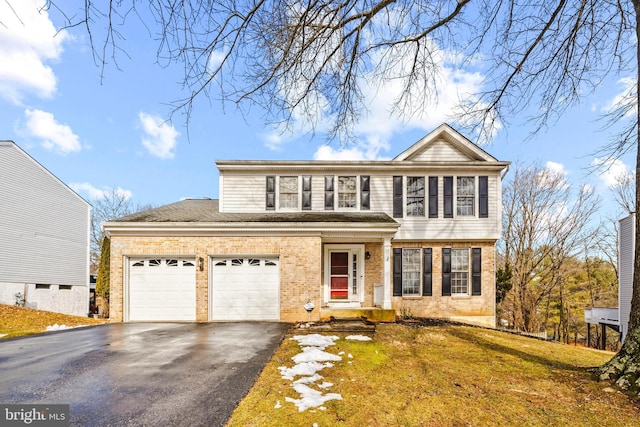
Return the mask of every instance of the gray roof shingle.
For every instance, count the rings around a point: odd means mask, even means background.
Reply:
[[[319,223],[326,222],[337,223],[341,222],[348,223],[364,223],[397,224],[397,222],[383,212],[336,212],[332,211],[314,212],[275,212],[253,213],[220,213],[218,200],[212,199],[186,199],[181,201],[118,218],[109,222],[184,222],[241,223],[245,222],[262,223]]]

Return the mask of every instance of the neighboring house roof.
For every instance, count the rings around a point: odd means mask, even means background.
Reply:
[[[375,212],[276,212],[271,211],[263,213],[219,213],[219,201],[215,199],[187,199],[181,201],[129,215],[114,220],[111,222],[191,222],[236,223],[259,222],[288,223],[302,222],[313,223],[321,222],[325,223],[330,222],[397,224],[398,223],[385,213]]]

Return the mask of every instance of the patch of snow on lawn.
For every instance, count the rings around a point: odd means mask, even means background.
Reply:
[[[285,401],[294,403],[300,412],[323,405],[327,400],[342,400],[342,396],[337,393],[324,393],[309,386],[314,385],[322,389],[330,387],[332,383],[324,382],[320,385],[314,384],[324,378],[316,372],[334,366],[331,362],[340,361],[342,357],[323,351],[328,347],[334,345],[338,337],[317,334],[293,336],[291,339],[299,342],[303,351],[292,358],[295,365],[291,368],[284,366],[278,367],[283,379],[290,380],[295,391],[300,394],[300,400],[286,397]],[[296,376],[301,377],[294,381]]]
[[[60,325],[56,323],[55,325],[49,326],[46,327],[46,331],[54,331],[68,329],[74,328],[66,325]]]
[[[304,384],[294,384],[293,386],[294,390],[300,394],[301,398],[297,399],[286,397],[285,400],[294,403],[298,408],[299,412],[303,412],[307,409],[320,406],[325,402],[329,400],[342,400],[342,396],[337,393],[329,393],[325,394]]]
[[[341,356],[336,355],[328,353],[324,351],[317,347],[305,347],[302,352],[293,357],[292,360],[297,364],[308,362],[319,362],[338,361],[342,359]]]
[[[305,347],[316,347],[322,350],[329,346],[335,345],[335,341],[340,338],[337,336],[328,336],[317,334],[310,334],[306,335],[297,335],[289,339],[299,342],[300,346]]]
[[[346,340],[368,341],[371,341],[372,339],[372,338],[367,336],[361,335],[350,335],[345,337]]]

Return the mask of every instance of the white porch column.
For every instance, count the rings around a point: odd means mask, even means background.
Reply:
[[[392,309],[391,296],[391,262],[390,258],[391,250],[391,238],[384,238],[383,251],[383,290],[384,292],[383,309]]]

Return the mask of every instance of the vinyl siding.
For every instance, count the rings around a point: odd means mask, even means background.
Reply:
[[[633,285],[633,275],[635,230],[635,214],[620,220],[619,257],[619,309],[620,323],[623,329],[623,341],[626,336],[628,329],[631,308],[631,304]]]
[[[0,232],[0,282],[88,285],[89,221],[90,205],[34,160],[12,143],[0,142]]]
[[[402,225],[396,235],[396,239],[485,239],[493,240],[500,238],[501,226],[500,214],[501,197],[500,175],[470,170],[452,170],[435,174],[420,169],[415,172],[403,172],[402,176],[425,176],[425,217],[408,217],[394,218]],[[222,180],[224,212],[267,212],[265,206],[266,174],[255,175],[243,174],[225,174]],[[444,192],[444,176],[474,176],[476,190],[474,204],[475,216],[455,216],[455,179],[454,183],[454,218],[444,218],[444,204],[442,200]],[[398,174],[390,172],[383,174],[368,174],[370,178],[370,212],[384,212],[393,217],[393,176]],[[351,174],[342,172],[336,173],[329,172],[312,175],[312,211],[324,211],[324,175],[344,176],[349,175],[361,176],[358,172]],[[482,175],[488,176],[489,213],[488,218],[478,218],[478,177]],[[429,176],[438,176],[438,218],[428,218],[428,194],[427,189]],[[276,176],[304,176],[301,174],[284,172],[268,174]],[[278,211],[278,184],[276,179],[276,211]],[[337,187],[336,191],[335,211],[342,211],[337,205]],[[358,199],[359,201],[360,183],[358,178]],[[299,190],[299,204],[302,196]],[[301,190],[301,177],[298,185]]]
[[[220,209],[226,212],[264,212],[266,204],[266,174],[260,175],[238,174],[228,174],[223,177],[221,189],[221,198],[224,202],[224,207]],[[276,179],[276,207],[277,205],[277,188],[278,184]],[[277,174],[268,174],[271,176],[277,176]]]
[[[411,160],[416,161],[470,161],[469,157],[452,146],[444,140],[438,140],[431,144],[422,151],[417,153],[412,156]]]

